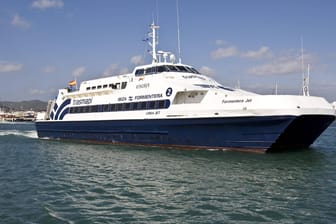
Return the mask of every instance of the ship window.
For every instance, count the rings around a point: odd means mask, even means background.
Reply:
[[[131,103],[125,103],[125,108],[124,106],[125,110],[130,110],[131,108]]]
[[[164,66],[161,66],[157,67],[157,72],[159,73],[167,71],[169,71],[168,67],[163,65]]]
[[[92,86],[92,90],[95,90],[96,88],[96,86]]]
[[[106,84],[102,86],[104,87],[102,88],[107,88],[109,86]]]
[[[97,89],[101,89],[102,87],[103,86],[99,85],[98,84]]]
[[[135,71],[135,75],[137,76],[145,74],[144,73],[144,69],[139,69]]]
[[[141,102],[140,106],[140,110],[142,110],[146,109],[147,102]]]
[[[70,107],[69,109],[69,113],[87,113],[104,112],[125,111],[137,110],[156,109],[162,109],[169,108],[170,104],[170,100],[160,100],[156,101],[155,100],[151,101],[134,102],[126,103],[109,104],[95,105],[88,106]]]
[[[138,102],[134,102],[133,105],[133,110],[138,110],[138,107],[139,103]]]
[[[104,113],[105,112],[108,112],[109,110],[109,104],[105,104],[103,108]]]
[[[97,106],[95,105],[93,106],[91,106],[91,112],[97,112]]]
[[[90,90],[92,88],[88,87],[87,86],[86,90]]]
[[[155,107],[155,101],[150,101],[149,105],[149,109],[154,109]]]
[[[123,106],[121,102],[120,104],[116,104],[116,111],[122,111],[122,106]]]
[[[103,105],[98,105],[97,108],[97,112],[103,112]]]
[[[166,108],[165,107],[165,101],[164,100],[160,100],[158,103],[158,109]]]
[[[197,74],[201,74],[194,68],[192,67],[188,68],[193,71],[193,73]]]
[[[147,75],[148,74],[152,74],[156,72],[156,67],[150,67],[146,69],[145,74]]]
[[[126,88],[127,84],[127,82],[122,82],[122,84],[121,88],[124,89]]]
[[[168,65],[167,68],[168,66],[169,71],[174,71],[178,72],[179,71],[176,67],[172,65]]]
[[[175,66],[182,72],[190,72],[185,68],[187,67],[181,66]]]

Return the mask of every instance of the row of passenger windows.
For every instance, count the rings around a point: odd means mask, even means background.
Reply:
[[[123,82],[119,83],[115,83],[100,85],[96,86],[86,87],[86,90],[93,90],[105,88],[120,89],[125,89],[127,85],[127,82]]]
[[[180,65],[160,65],[162,66],[157,66],[151,67],[144,69],[139,69],[135,71],[135,75],[138,76],[143,75],[154,74],[164,72],[184,72],[189,73],[200,74],[197,70],[191,67],[184,66]]]
[[[139,110],[160,109],[165,109],[169,107],[170,105],[170,100],[155,100],[153,101],[134,102],[126,103],[109,104],[97,105],[85,106],[71,107],[70,109],[70,113],[82,113],[101,112],[108,112],[129,111]]]

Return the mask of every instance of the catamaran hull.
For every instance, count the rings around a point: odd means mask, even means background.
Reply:
[[[295,148],[306,148],[310,146],[331,123],[335,120],[335,116],[331,115],[304,115],[300,116],[267,116],[245,117],[219,118],[160,119],[134,120],[114,120],[92,121],[37,121],[36,124],[37,133],[40,138],[63,139],[123,144],[155,145],[166,146],[174,146],[188,148],[210,148],[233,149],[248,151],[257,151],[264,152],[268,150],[279,150]]]

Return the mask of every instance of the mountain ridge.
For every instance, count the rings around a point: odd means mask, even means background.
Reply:
[[[26,100],[22,101],[0,101],[0,107],[3,111],[7,112],[16,111],[26,111],[30,110],[38,112],[39,111],[45,111],[47,106],[47,102],[39,100]]]

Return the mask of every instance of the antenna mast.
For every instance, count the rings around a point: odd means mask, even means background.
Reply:
[[[308,63],[308,73],[309,74],[305,75],[304,68],[304,63],[303,46],[303,39],[301,36],[301,61],[302,77],[302,94],[303,96],[307,96],[311,95],[309,93],[309,80],[310,66]]]
[[[152,63],[156,63],[158,62],[157,57],[156,48],[157,42],[156,29],[160,28],[158,27],[160,26],[155,25],[154,22],[153,22],[150,27],[151,27],[152,31],[152,32],[150,36],[152,37],[152,43],[150,44],[152,47]]]
[[[178,48],[179,60],[180,65],[181,63],[181,55],[180,40],[180,35],[179,20],[179,4],[178,0],[176,0],[176,4],[177,18],[177,27],[178,43]]]

